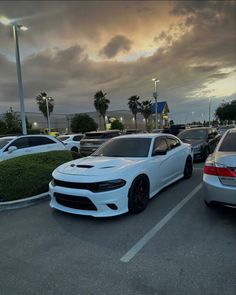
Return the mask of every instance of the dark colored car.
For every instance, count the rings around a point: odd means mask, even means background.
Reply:
[[[167,129],[165,133],[168,133],[176,136],[182,131],[186,129],[186,125],[182,124],[175,124],[177,125],[172,125],[168,130]]]
[[[121,135],[121,134],[120,130],[111,130],[107,131],[99,131],[89,132],[85,133],[85,137],[80,141],[80,154],[83,156],[88,156],[98,149],[101,145],[110,139],[117,136]]]
[[[191,144],[193,149],[194,159],[201,159],[205,160],[208,156],[209,154],[213,152],[221,137],[215,128],[207,127],[203,127],[199,128],[194,128],[185,130],[178,134],[178,136],[181,140],[183,142]]]
[[[143,133],[143,131],[138,129],[128,129],[124,131],[124,134],[128,135],[129,134],[134,134]]]

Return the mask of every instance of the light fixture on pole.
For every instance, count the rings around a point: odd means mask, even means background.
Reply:
[[[17,71],[18,85],[19,98],[20,102],[21,120],[22,128],[22,132],[25,136],[27,134],[26,121],[25,111],[24,102],[24,92],[22,80],[21,69],[20,56],[19,47],[18,34],[18,30],[26,31],[28,28],[13,21],[12,21],[5,17],[0,17],[0,23],[6,26],[11,25],[13,29],[13,35],[15,43],[16,66]]]
[[[52,97],[48,97],[46,94],[46,92],[44,96],[42,96],[46,103],[47,114],[48,126],[48,133],[51,132],[50,116],[49,107],[49,101],[53,101]]]
[[[157,95],[158,97],[157,90],[157,83],[161,82],[156,78],[153,78],[152,81],[154,81],[154,91],[153,96],[155,100],[155,129],[159,128],[158,127],[158,122],[157,107]]]

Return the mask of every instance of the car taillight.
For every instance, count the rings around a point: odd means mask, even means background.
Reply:
[[[218,176],[221,177],[236,177],[236,169],[229,167],[224,166],[220,164],[219,166],[217,163],[206,163],[206,164],[203,171],[205,174]]]

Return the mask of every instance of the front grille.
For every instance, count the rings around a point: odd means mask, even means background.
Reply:
[[[69,188],[76,189],[86,190],[93,191],[96,189],[96,183],[83,183],[71,182],[67,182],[55,179],[54,180],[54,185],[57,186]]]
[[[57,203],[58,203],[63,206],[75,209],[86,210],[97,211],[97,209],[96,207],[90,199],[86,197],[76,196],[69,195],[58,193],[54,193],[54,197],[56,198]]]

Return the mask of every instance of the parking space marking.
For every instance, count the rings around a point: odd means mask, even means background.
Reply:
[[[202,183],[201,183],[197,186],[177,205],[161,220],[151,229],[129,250],[128,251],[120,260],[121,262],[128,263],[154,236],[164,227],[171,218],[173,218],[178,211],[202,188]]]

